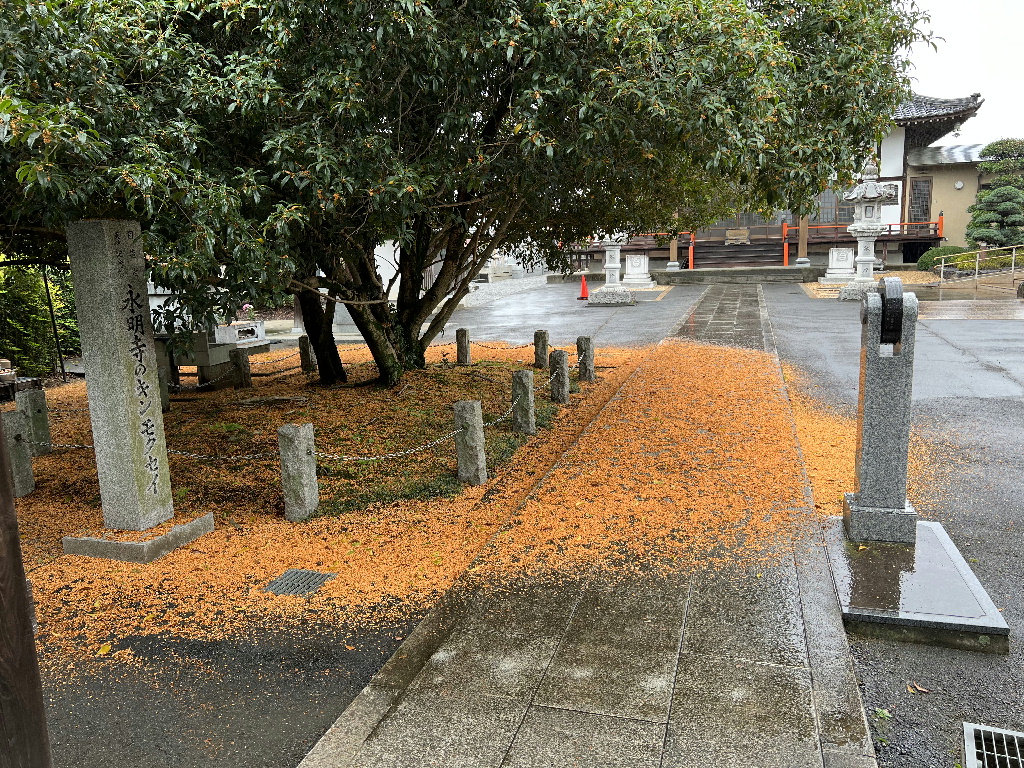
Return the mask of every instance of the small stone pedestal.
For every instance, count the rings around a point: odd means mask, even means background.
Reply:
[[[856,277],[855,260],[855,250],[851,248],[839,247],[829,249],[829,259],[826,274],[822,277],[818,281],[825,284],[848,283]]]
[[[645,252],[626,254],[625,259],[625,271],[622,277],[622,286],[632,289],[646,289],[655,288],[656,284],[651,278],[649,271],[649,257]]]

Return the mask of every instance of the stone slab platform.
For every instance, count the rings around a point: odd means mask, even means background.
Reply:
[[[142,542],[125,542],[89,537],[62,537],[64,553],[144,564],[149,563],[167,554],[175,549],[190,543],[201,536],[214,530],[214,519],[212,511],[190,522],[175,526],[169,531],[153,539]]]
[[[917,521],[917,546],[876,542],[861,544],[846,541],[841,518],[836,518],[827,529],[827,544],[830,563],[846,626],[856,633],[902,641],[922,643],[992,653],[1009,653],[1009,629],[1006,622],[942,526],[937,522]]]

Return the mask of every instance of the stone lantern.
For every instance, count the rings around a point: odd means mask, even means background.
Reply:
[[[840,291],[840,300],[860,299],[865,291],[874,287],[873,273],[875,262],[875,240],[887,231],[889,227],[881,222],[882,206],[896,201],[898,194],[896,185],[878,183],[878,169],[874,160],[868,160],[863,167],[860,183],[844,194],[844,200],[855,203],[854,222],[846,229],[859,241],[855,260],[856,268],[856,278]]]

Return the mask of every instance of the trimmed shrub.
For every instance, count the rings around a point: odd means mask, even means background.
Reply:
[[[922,254],[917,263],[917,267],[919,271],[930,271],[935,265],[935,259],[941,257],[949,256],[966,252],[968,249],[957,246],[941,246],[929,249]]]

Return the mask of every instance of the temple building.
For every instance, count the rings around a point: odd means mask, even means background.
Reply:
[[[967,208],[984,182],[977,169],[982,145],[931,147],[933,143],[958,130],[984,104],[979,93],[963,98],[944,99],[915,95],[894,114],[895,127],[878,146],[880,181],[896,185],[899,191],[893,204],[883,206],[882,221],[889,229],[877,240],[877,251],[888,265],[915,262],[925,250],[940,244],[964,245],[964,229],[969,219]],[[743,213],[701,231],[681,233],[675,245],[655,236],[634,237],[622,246],[623,253],[643,253],[650,259],[650,270],[664,270],[674,255],[681,269],[744,266],[777,266],[793,264],[797,258],[801,224],[790,211],[779,211],[769,221],[757,214]],[[807,255],[813,265],[825,265],[830,247],[855,246],[856,239],[846,231],[853,218],[853,206],[843,201],[842,190],[826,190],[819,194],[817,212],[806,220]],[[598,270],[604,257],[603,245],[597,243],[578,252],[577,267]]]

